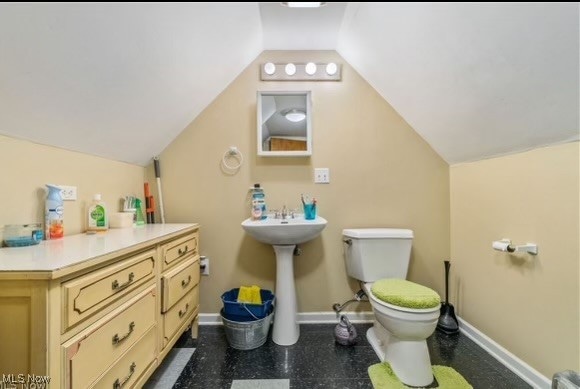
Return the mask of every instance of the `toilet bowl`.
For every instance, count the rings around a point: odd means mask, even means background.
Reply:
[[[396,376],[407,386],[424,387],[431,385],[434,379],[426,340],[435,330],[440,313],[440,297],[435,291],[415,283],[405,280],[409,264],[413,234],[412,230],[383,228],[370,228],[366,229],[344,229],[343,234],[347,274],[363,283],[363,289],[369,298],[375,317],[374,324],[367,332],[367,338],[380,360],[388,362]]]
[[[363,289],[369,298],[375,318],[373,326],[367,332],[367,338],[373,349],[381,361],[387,361],[398,378],[408,386],[429,386],[433,380],[431,365],[426,339],[434,332],[438,321],[440,305],[432,308],[418,309],[401,307],[382,301],[373,294],[371,289],[372,283],[365,283]]]

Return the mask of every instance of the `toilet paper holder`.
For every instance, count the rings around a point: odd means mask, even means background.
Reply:
[[[492,248],[499,251],[507,252],[511,253],[516,252],[527,252],[533,255],[537,255],[538,251],[537,244],[531,243],[527,243],[524,245],[512,245],[511,240],[505,238],[498,241],[492,242]]]

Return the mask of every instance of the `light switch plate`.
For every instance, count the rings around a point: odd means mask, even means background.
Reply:
[[[314,171],[314,183],[321,183],[328,184],[330,181],[330,177],[329,168],[315,168]]]

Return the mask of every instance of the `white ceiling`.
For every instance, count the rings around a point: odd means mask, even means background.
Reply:
[[[153,156],[161,152],[262,50],[303,50],[334,49],[353,66],[448,163],[474,160],[579,138],[579,3],[433,3],[330,3],[319,9],[290,9],[271,3],[0,3],[0,134],[141,165],[148,164]]]
[[[131,163],[145,165],[160,152],[262,51],[261,23],[257,3],[74,3],[0,3],[0,133]]]
[[[345,12],[348,3],[330,3],[320,8],[291,8],[280,6],[280,3],[259,3],[262,25],[264,50],[336,50],[339,32]]]
[[[337,50],[448,163],[470,161],[556,143],[579,139],[579,3],[511,3],[360,3],[352,3],[345,18]]]

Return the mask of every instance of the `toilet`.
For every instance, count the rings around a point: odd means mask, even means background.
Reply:
[[[408,386],[422,387],[429,386],[434,381],[426,340],[435,330],[440,313],[440,296],[432,289],[406,280],[410,257],[413,235],[413,231],[406,229],[378,228],[366,228],[362,229],[343,229],[343,236],[347,274],[360,281],[363,289],[369,298],[375,316],[373,325],[367,332],[367,338],[381,361],[389,362],[390,366],[401,382]]]

